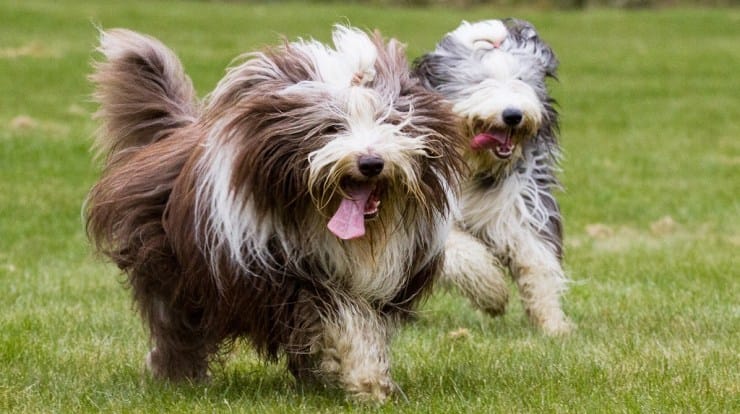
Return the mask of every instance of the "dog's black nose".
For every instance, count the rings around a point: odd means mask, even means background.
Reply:
[[[523,115],[522,111],[518,109],[512,108],[508,108],[503,111],[502,116],[503,120],[506,125],[510,127],[514,127],[518,125],[522,121]]]
[[[384,161],[381,157],[373,155],[364,155],[359,157],[357,162],[359,171],[366,177],[373,177],[379,175],[382,171],[384,167]]]

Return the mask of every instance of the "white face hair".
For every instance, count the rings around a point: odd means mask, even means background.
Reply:
[[[557,62],[551,49],[539,39],[535,30],[529,23],[512,19],[502,20],[491,20],[474,23],[463,22],[457,29],[447,34],[432,52],[422,57],[417,63],[417,71],[428,87],[440,92],[453,102],[455,112],[464,119],[471,142],[471,148],[484,158],[486,164],[521,157],[521,143],[534,136],[548,119],[551,101],[548,95],[545,83],[546,76],[554,76]]]
[[[392,61],[393,45],[386,51],[362,31],[337,25],[333,34],[334,48],[313,40],[288,43],[276,54],[256,53],[231,70],[210,96],[205,111],[219,114],[211,124],[199,165],[201,179],[196,196],[201,241],[208,247],[214,269],[220,259],[214,252],[226,252],[230,261],[245,269],[251,265],[244,260],[257,260],[263,268],[275,265],[269,245],[277,242],[289,257],[313,256],[321,258],[323,267],[333,270],[338,276],[352,275],[350,286],[368,296],[389,299],[408,270],[408,259],[421,244],[427,245],[423,254],[430,259],[439,253],[450,222],[449,212],[435,211],[429,219],[415,220],[416,210],[430,208],[430,181],[428,164],[434,159],[440,164],[441,142],[450,140],[428,124],[440,109],[430,103],[433,96],[415,84],[425,97],[407,91],[410,79],[406,62]],[[311,206],[289,212],[291,222],[300,221],[300,231],[285,226],[281,206],[260,204],[272,189],[235,185],[234,173],[243,162],[244,136],[263,136],[252,144],[264,148],[270,145],[266,140],[283,143],[271,150],[249,149],[275,160],[292,159],[290,167],[271,160],[272,168],[290,168],[300,163],[300,173],[284,172],[283,176],[301,176],[299,192],[310,194]],[[267,132],[256,130],[246,131],[233,120],[245,118],[241,111],[224,112],[224,108],[249,107],[255,88],[265,88],[258,93],[269,93],[282,105],[289,105],[291,109],[270,109],[260,126]],[[452,186],[442,169],[434,168],[434,179],[444,189],[432,196],[448,206],[454,205]],[[360,161],[365,157],[383,161],[379,172],[367,174]],[[307,75],[295,82],[285,71],[297,68]],[[276,59],[293,59],[288,66]],[[249,259],[245,259],[244,249],[249,250]]]
[[[488,20],[471,24],[464,20],[459,27],[448,35],[454,36],[457,41],[470,48],[476,50],[480,49],[489,50],[500,47],[507,38],[509,33],[504,24],[499,20]]]

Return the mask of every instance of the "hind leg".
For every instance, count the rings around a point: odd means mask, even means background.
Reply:
[[[147,367],[155,378],[177,381],[189,380],[198,381],[206,380],[208,376],[208,365],[210,357],[217,351],[217,344],[208,340],[197,328],[200,316],[179,311],[168,307],[160,300],[156,299],[151,302],[151,309],[147,313],[153,346],[146,358]]]
[[[446,255],[441,279],[444,284],[458,289],[469,299],[474,306],[492,316],[504,314],[508,300],[508,289],[503,268],[497,259],[492,255],[487,246],[473,236],[459,229],[454,229],[447,239],[445,249]]]

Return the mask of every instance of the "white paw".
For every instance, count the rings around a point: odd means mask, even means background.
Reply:
[[[390,378],[386,377],[381,378],[367,379],[360,380],[352,384],[347,384],[345,388],[348,393],[350,398],[356,401],[364,403],[373,403],[382,404],[386,402],[393,392],[395,387]]]
[[[547,320],[541,323],[540,326],[544,333],[550,336],[561,336],[566,335],[572,332],[576,329],[576,325],[572,322],[566,317],[560,318]]]

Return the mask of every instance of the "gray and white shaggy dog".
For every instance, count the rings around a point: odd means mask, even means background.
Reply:
[[[460,207],[459,229],[451,234],[447,244],[448,253],[445,280],[456,286],[480,308],[494,315],[504,312],[508,297],[504,269],[508,268],[518,286],[525,309],[532,322],[549,334],[567,333],[573,326],[562,310],[560,300],[567,283],[561,264],[563,253],[561,215],[553,191],[560,187],[555,176],[560,152],[558,142],[558,115],[546,85],[546,78],[555,76],[558,62],[552,50],[539,36],[530,23],[515,18],[462,24],[443,38],[433,51],[415,60],[415,73],[429,89],[443,94],[452,104],[469,142],[463,155],[469,167],[469,175],[463,184]]]
[[[104,56],[92,74],[101,125],[96,144],[104,161],[102,176],[89,193],[85,209],[88,235],[97,249],[124,271],[139,311],[151,335],[152,347],[146,363],[155,377],[176,380],[205,378],[214,355],[238,338],[246,338],[268,360],[284,355],[289,369],[298,379],[315,379],[342,387],[352,398],[383,402],[395,389],[389,373],[389,341],[395,326],[410,314],[443,265],[445,239],[452,225],[455,193],[464,163],[458,155],[465,141],[449,108],[411,76],[403,47],[397,41],[338,25],[333,32],[333,47],[309,39],[290,42],[243,57],[203,101],[197,100],[191,83],[174,53],[152,37],[121,29],[102,32],[100,50]]]

